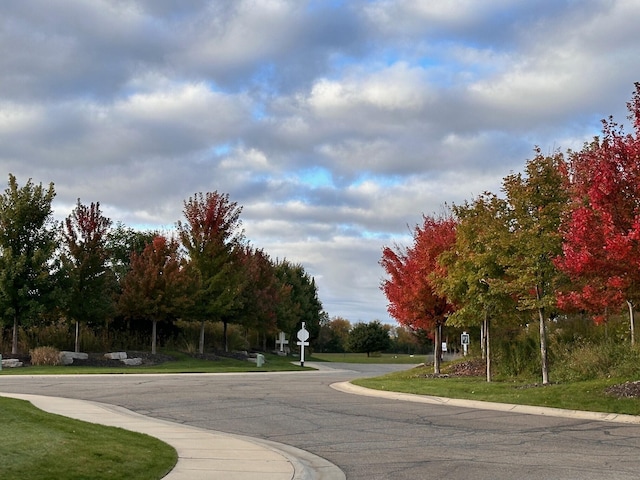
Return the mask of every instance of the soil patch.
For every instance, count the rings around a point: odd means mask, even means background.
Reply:
[[[424,378],[438,378],[461,377],[480,377],[485,375],[486,371],[485,361],[481,359],[472,359],[470,360],[461,362],[445,366],[444,373],[438,374],[431,373],[429,374],[419,374],[415,377]]]
[[[614,396],[618,398],[640,398],[640,381],[629,381],[622,384],[613,385],[607,388],[605,391],[608,395]]]
[[[104,357],[104,353],[89,353],[87,360],[74,359],[72,366],[110,367],[120,367],[127,366],[119,360],[108,359]],[[165,354],[153,354],[149,352],[139,351],[127,351],[127,358],[142,358],[142,365],[152,366],[161,364],[173,360],[173,357]]]

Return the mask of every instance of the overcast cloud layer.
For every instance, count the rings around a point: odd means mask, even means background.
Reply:
[[[580,147],[600,131],[600,119],[612,115],[626,124],[626,105],[640,76],[640,3],[636,0],[539,0],[535,2],[500,0],[373,0],[369,1],[275,0],[194,1],[184,0],[7,0],[0,2],[0,174],[14,173],[22,186],[30,177],[37,183],[56,183],[55,215],[67,217],[79,197],[84,204],[99,200],[107,217],[136,228],[172,228],[182,214],[183,201],[196,192],[221,191],[244,207],[242,218],[248,240],[274,257],[301,263],[316,280],[326,312],[356,322],[377,319],[391,323],[379,285],[384,273],[378,263],[383,245],[409,242],[408,228],[420,222],[422,214],[442,213],[444,203],[458,203],[489,190],[498,193],[503,176],[522,169],[538,144],[544,153]]]

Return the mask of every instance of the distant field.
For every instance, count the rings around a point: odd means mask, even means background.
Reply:
[[[427,355],[415,355],[413,356],[405,354],[377,354],[369,357],[364,353],[314,353],[308,361],[312,361],[316,360],[329,362],[352,363],[390,364],[420,364],[428,360]]]

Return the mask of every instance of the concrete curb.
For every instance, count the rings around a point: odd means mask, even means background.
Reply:
[[[165,476],[163,480],[259,480],[345,480],[345,475],[337,466],[320,457],[294,447],[265,440],[202,429],[145,416],[121,407],[97,402],[27,394],[0,393],[1,396],[25,400],[44,411],[92,423],[121,428],[153,436],[174,447],[178,454],[178,461],[174,469]]]
[[[454,399],[432,396],[403,393],[371,389],[354,385],[349,382],[338,382],[330,385],[333,389],[345,393],[369,396],[396,400],[438,405],[444,405],[467,408],[511,412],[515,413],[546,416],[600,421],[629,424],[640,424],[640,416],[610,413],[593,412],[534,406],[507,404],[494,402]]]

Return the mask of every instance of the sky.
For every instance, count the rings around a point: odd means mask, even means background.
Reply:
[[[487,191],[498,193],[504,176],[522,170],[538,145],[544,154],[579,148],[601,131],[601,119],[611,116],[628,125],[626,105],[640,76],[640,0],[341,0],[3,0],[0,4],[0,175],[14,174],[22,186],[28,181],[55,185],[54,215],[59,220],[69,215],[79,197],[82,203],[100,202],[104,215],[133,228],[171,230],[182,217],[183,202],[198,192],[222,192],[243,208],[241,218],[247,240],[273,257],[301,264],[315,279],[325,312],[352,321],[394,323],[380,286],[385,274],[379,263],[383,246],[410,245],[412,228],[426,215],[441,215],[448,205],[461,203]]]

